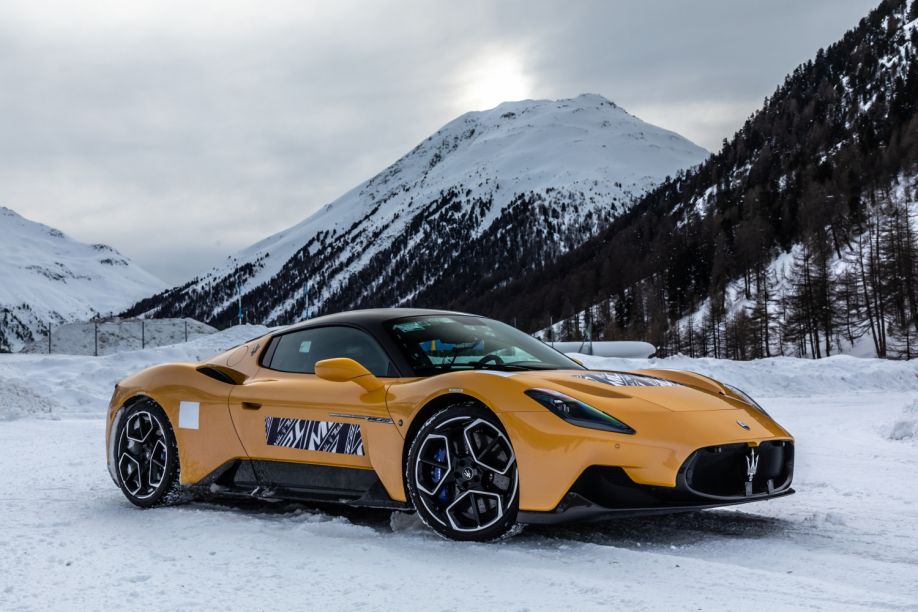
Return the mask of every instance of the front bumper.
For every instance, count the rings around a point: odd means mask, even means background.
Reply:
[[[794,447],[792,442],[779,440],[752,446],[745,444],[727,444],[702,448],[692,453],[679,469],[675,488],[636,484],[622,468],[594,465],[585,470],[555,508],[547,512],[520,511],[519,520],[525,523],[551,523],[598,520],[621,517],[685,512],[765,500],[792,494],[794,490],[790,487],[793,475]]]

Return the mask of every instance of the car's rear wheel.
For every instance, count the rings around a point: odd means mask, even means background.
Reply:
[[[126,409],[119,422],[114,457],[119,486],[128,500],[138,506],[147,508],[177,502],[183,498],[179,482],[179,464],[176,440],[167,416],[159,406],[150,401],[142,401]]]
[[[451,539],[469,541],[488,541],[506,536],[515,532],[518,509],[518,470],[512,444],[498,419],[488,410],[474,403],[464,403],[449,407],[437,413],[422,425],[410,448],[406,468],[406,479],[409,496],[422,520],[436,532]]]

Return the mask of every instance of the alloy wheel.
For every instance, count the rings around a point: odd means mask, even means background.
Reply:
[[[126,492],[138,499],[146,499],[156,494],[162,484],[166,474],[168,454],[165,431],[159,419],[148,411],[142,410],[130,415],[122,430],[118,446],[118,472]]]
[[[421,440],[414,467],[414,478],[420,500],[433,519],[447,529],[470,533],[485,530],[501,521],[516,496],[518,487],[516,461],[512,446],[506,435],[493,423],[476,416],[459,416],[440,423]]]

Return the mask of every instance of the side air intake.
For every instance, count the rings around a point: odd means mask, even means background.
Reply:
[[[198,372],[220,382],[232,385],[238,385],[243,383],[246,377],[242,373],[228,368],[210,365],[205,365],[197,368]]]

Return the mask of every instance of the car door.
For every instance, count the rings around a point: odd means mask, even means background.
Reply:
[[[344,489],[358,488],[349,476],[360,479],[367,474],[355,474],[349,471],[371,468],[363,431],[365,427],[386,425],[394,429],[385,402],[385,387],[369,392],[356,383],[323,380],[314,374],[315,363],[324,359],[350,357],[378,376],[385,377],[390,373],[391,361],[373,337],[362,330],[346,326],[325,326],[298,330],[274,338],[256,375],[234,388],[229,401],[233,421],[261,484],[289,488],[332,491],[338,483]]]

